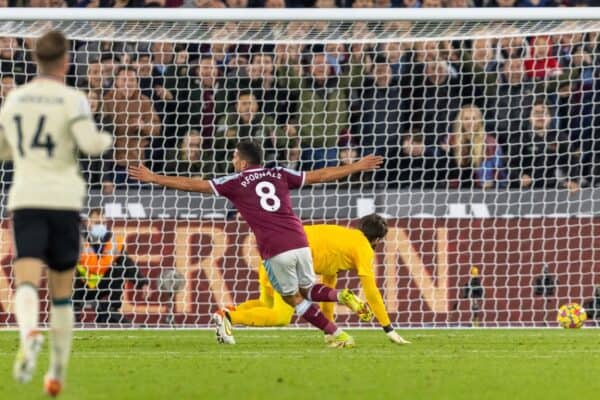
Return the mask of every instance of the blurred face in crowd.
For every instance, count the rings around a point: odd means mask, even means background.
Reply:
[[[326,53],[336,58],[337,58],[345,51],[344,46],[342,43],[328,43],[325,47],[325,49]]]
[[[425,8],[440,8],[443,6],[442,1],[443,0],[423,0],[422,3],[422,7]]]
[[[358,153],[355,149],[348,147],[340,150],[339,156],[340,164],[345,165],[351,164],[357,160],[358,158]]]
[[[473,133],[479,132],[482,128],[482,117],[481,112],[478,108],[474,106],[466,107],[460,112],[461,118],[460,123],[462,132]]]
[[[185,154],[187,161],[199,161],[201,158],[201,152],[202,144],[203,140],[198,131],[192,130],[185,137],[181,145],[181,149]]]
[[[487,63],[493,59],[493,50],[491,45],[491,41],[488,39],[475,39],[472,44],[472,58],[475,63],[483,63],[483,64]]]
[[[398,42],[387,42],[382,47],[382,51],[389,63],[393,64],[399,61],[402,56],[403,52],[402,45]]]
[[[548,109],[546,105],[538,104],[533,106],[530,117],[530,121],[532,128],[536,131],[545,132],[549,125],[551,121],[551,117]]]
[[[239,116],[245,123],[249,123],[253,120],[255,115],[258,111],[258,104],[253,94],[242,94],[239,98],[236,105],[236,111]]]
[[[103,78],[102,73],[103,65],[99,62],[95,62],[88,65],[87,72],[87,77],[88,87],[92,89],[98,89],[102,88]]]
[[[155,64],[163,65],[167,65],[172,63],[174,56],[174,44],[170,42],[156,42],[151,45],[151,50],[153,54],[152,57]]]
[[[5,59],[12,59],[14,54],[17,49],[18,45],[16,38],[10,37],[0,37],[0,58]]]
[[[471,1],[469,0],[449,0],[447,4],[448,7],[457,8],[465,8],[472,7]]]
[[[197,8],[225,8],[225,4],[222,1],[218,0],[195,0],[195,4]]]
[[[315,54],[313,57],[312,62],[310,66],[310,71],[311,75],[316,81],[321,82],[326,81],[329,75],[329,66],[327,63],[326,55],[321,53],[322,54]]]
[[[299,64],[301,56],[301,45],[293,43],[285,44],[287,43],[278,43],[275,47],[275,53],[276,57],[275,61],[277,65],[282,64],[286,65],[293,64]]]
[[[90,90],[87,94],[87,98],[90,105],[91,112],[94,114],[94,113],[98,112],[99,108],[99,96],[97,92],[93,90]]]
[[[374,0],[355,0],[352,4],[352,8],[373,8],[374,6]]]
[[[388,87],[391,81],[392,73],[390,65],[386,63],[377,63],[374,68],[374,75],[377,86],[382,87]]]
[[[432,84],[439,85],[445,83],[448,77],[448,67],[445,62],[431,62],[427,64],[426,71],[427,76],[429,80]]]
[[[522,58],[510,58],[505,61],[503,68],[507,81],[512,84],[519,84],[522,82],[524,75],[524,63]]]
[[[1,81],[0,92],[0,100],[4,100],[9,93],[14,89],[15,85],[14,78],[11,76],[4,76],[6,77],[2,77]]]
[[[550,44],[549,39],[546,37],[539,37],[534,39],[534,58],[539,59],[547,58],[549,56]]]
[[[440,46],[440,42],[432,41],[425,41],[423,42],[417,42],[415,45],[415,49],[418,62],[424,62],[435,61],[439,59]]]
[[[498,6],[501,7],[514,7],[516,0],[496,0]]]
[[[143,77],[146,78],[152,76],[152,60],[148,54],[143,54],[138,57],[133,64],[133,66],[136,70],[139,77]]]
[[[315,7],[320,8],[335,8],[335,0],[316,0],[315,5]]]
[[[197,73],[201,83],[202,87],[207,88],[211,88],[214,86],[217,76],[217,70],[214,58],[202,58],[198,66]]]
[[[115,80],[115,87],[120,90],[123,91],[128,98],[131,96],[139,89],[137,76],[134,70],[121,70],[117,76]]]
[[[268,8],[285,8],[285,1],[283,0],[266,0],[265,3],[265,7]]]
[[[225,0],[226,5],[230,8],[246,8],[248,5],[248,0]]]
[[[403,153],[412,157],[422,157],[425,152],[425,147],[422,140],[422,137],[415,138],[412,134],[403,139],[402,144]]]
[[[253,79],[257,79],[261,78],[264,80],[270,80],[274,74],[274,70],[272,58],[269,55],[263,54],[261,55],[255,55],[253,58],[251,63],[248,67],[248,75]]]
[[[101,61],[102,67],[102,76],[112,76],[115,69],[115,64],[113,60],[109,58],[108,58]]]

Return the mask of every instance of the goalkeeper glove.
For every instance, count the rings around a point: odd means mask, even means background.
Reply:
[[[388,325],[383,327],[383,329],[386,334],[387,335],[391,342],[402,345],[403,344],[410,344],[410,342],[406,340],[396,333],[391,325]]]

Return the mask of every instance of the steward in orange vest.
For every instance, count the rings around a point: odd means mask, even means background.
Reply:
[[[149,280],[139,272],[140,271],[131,258],[126,255],[124,238],[114,234],[109,230],[104,222],[101,210],[92,210],[89,215],[80,258],[77,268],[77,278],[74,285],[73,304],[78,320],[81,320],[83,307],[86,303],[96,302],[96,323],[125,323],[130,322],[120,313],[121,301],[126,281],[133,282],[135,288],[143,290],[148,295]]]

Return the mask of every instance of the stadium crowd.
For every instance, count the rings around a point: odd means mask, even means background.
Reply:
[[[353,176],[345,183],[349,186],[371,184],[412,188],[465,188],[496,189],[565,188],[573,191],[600,184],[600,77],[597,33],[473,40],[301,45],[291,43],[234,45],[218,42],[219,31],[210,43],[75,41],[69,84],[86,90],[98,127],[114,134],[114,149],[102,158],[81,160],[89,183],[107,193],[134,183],[128,180],[126,167],[141,160],[156,171],[210,178],[231,172],[228,161],[235,143],[242,138],[255,138],[263,144],[267,163],[303,170],[347,163],[365,154],[376,153],[386,157],[385,168],[373,176]],[[303,1],[193,0],[71,1],[31,0],[29,6],[80,7],[282,7],[286,6],[345,7],[535,6],[584,5],[581,1],[557,3],[549,0],[499,1],[422,0],[385,1],[361,0],[337,2],[318,0],[313,5]],[[31,55],[32,39],[0,38],[1,97],[36,74]],[[318,30],[320,25],[308,26],[300,24],[293,29]],[[235,23],[222,28],[235,31]],[[11,181],[4,169],[3,182]]]

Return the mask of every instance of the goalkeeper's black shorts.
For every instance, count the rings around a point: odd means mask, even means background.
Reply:
[[[20,209],[13,211],[13,234],[15,259],[26,258],[34,258],[42,260],[50,269],[58,271],[66,271],[75,267],[79,260],[81,230],[79,213],[75,211],[36,209]]]

